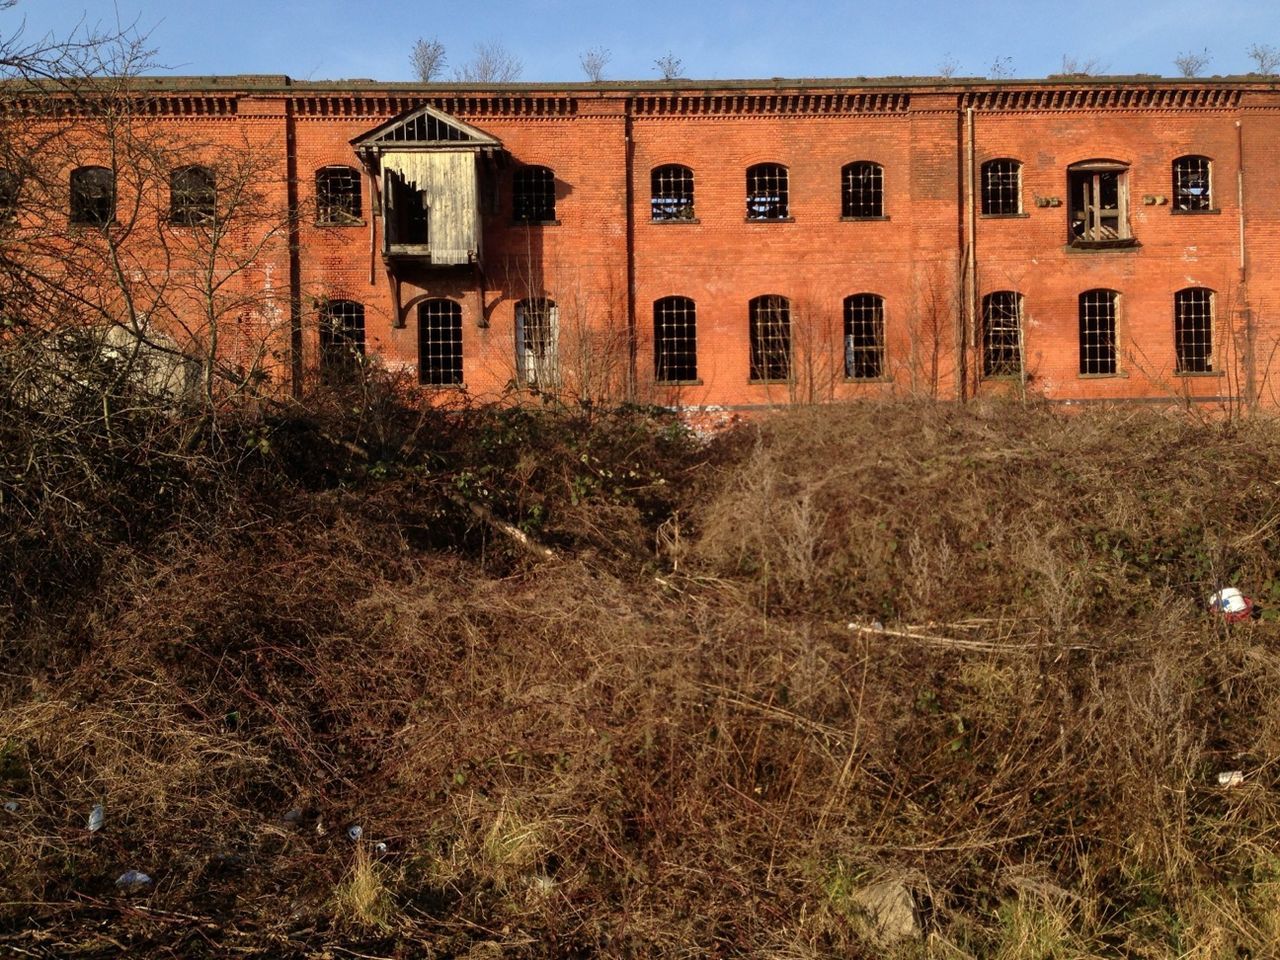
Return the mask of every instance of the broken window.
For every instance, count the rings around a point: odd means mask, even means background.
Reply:
[[[655,379],[659,382],[688,382],[697,380],[697,347],[695,302],[690,298],[675,296],[654,301],[654,353]]]
[[[1090,161],[1069,167],[1068,175],[1069,203],[1069,240],[1074,246],[1100,246],[1125,244],[1131,241],[1128,219],[1127,166],[1109,161]]]
[[[846,218],[877,218],[884,217],[883,169],[880,165],[866,161],[859,161],[845,166],[842,170],[842,216]]]
[[[875,379],[884,375],[884,302],[882,296],[866,293],[847,297],[844,301],[844,325],[845,377],[852,379]]]
[[[1117,373],[1117,341],[1116,328],[1118,293],[1108,290],[1090,290],[1079,295],[1079,307],[1080,373],[1084,375],[1107,375]]]
[[[170,176],[170,222],[176,225],[191,226],[214,222],[216,207],[216,193],[214,172],[208,168],[194,165],[175,169]]]
[[[104,167],[91,166],[74,169],[70,175],[70,222],[75,224],[104,227],[112,223],[115,216],[115,181],[112,171]]]
[[[446,299],[429,299],[418,306],[419,379],[422,384],[437,385],[458,385],[463,383],[462,358],[462,310],[460,304]]]
[[[556,219],[555,177],[552,170],[543,166],[527,166],[515,170],[513,181],[513,218],[518,223],[553,223]]]
[[[669,221],[690,220],[694,219],[694,185],[692,169],[679,165],[665,165],[654,168],[651,174],[651,217],[653,221]]]
[[[418,252],[410,248],[426,248],[430,242],[430,211],[425,191],[417,189],[400,171],[384,166],[384,229],[386,248],[391,252]]]
[[[19,190],[19,181],[17,175],[7,169],[0,168],[0,222],[10,222],[16,219]]]
[[[1175,342],[1177,361],[1176,371],[1180,373],[1212,373],[1213,321],[1214,295],[1212,291],[1204,288],[1189,288],[1176,292],[1175,297]]]
[[[765,295],[751,300],[749,305],[750,379],[757,382],[784,381],[790,379],[791,365],[791,338],[789,304],[787,298],[777,295]]]
[[[994,159],[983,164],[981,170],[981,210],[984,215],[1016,215],[1022,213],[1020,183],[1021,165],[1018,161],[1010,159]]]
[[[1022,370],[1021,355],[1021,295],[1012,291],[997,291],[986,295],[983,299],[983,375],[987,377],[1019,376]]]
[[[766,163],[752,166],[746,172],[746,216],[748,220],[782,220],[788,218],[788,169],[780,164]]]
[[[1211,172],[1211,162],[1206,156],[1184,156],[1173,161],[1173,209],[1186,212],[1208,211],[1212,209]]]
[[[339,379],[357,370],[364,355],[365,342],[364,309],[362,303],[346,300],[331,300],[323,303],[319,311],[320,357],[321,368],[327,380]]]
[[[321,168],[315,174],[316,208],[316,221],[318,225],[332,226],[353,225],[361,223],[362,202],[361,175],[356,169],[346,166],[334,165]]]
[[[558,387],[558,310],[554,301],[544,298],[519,300],[515,309],[518,381],[522,385],[536,389],[549,390]]]

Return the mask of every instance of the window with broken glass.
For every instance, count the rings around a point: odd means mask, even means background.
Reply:
[[[789,218],[788,189],[788,169],[780,164],[767,163],[754,165],[747,170],[746,179],[746,216],[748,220],[784,220]]]
[[[791,338],[789,302],[785,297],[777,295],[765,295],[751,300],[749,304],[750,380],[758,382],[789,381],[791,370]]]
[[[883,376],[885,367],[884,358],[884,300],[879,295],[864,293],[844,298],[844,363],[845,377],[851,379],[876,379]]]
[[[1177,362],[1176,369],[1178,373],[1212,373],[1214,293],[1205,288],[1189,288],[1176,292],[1175,297],[1175,342]]]
[[[556,219],[555,177],[552,170],[544,166],[527,166],[515,170],[513,177],[513,218],[518,223],[553,223]]]
[[[1109,161],[1091,161],[1074,165],[1068,169],[1069,213],[1069,242],[1074,246],[1085,248],[1127,245],[1132,243],[1128,219],[1127,166]]]
[[[462,357],[462,310],[460,304],[446,299],[437,298],[424,301],[418,308],[419,382],[426,385],[459,385],[463,383]]]
[[[101,227],[111,224],[115,217],[115,179],[111,170],[98,166],[76,168],[70,175],[70,222],[74,224]]]
[[[316,173],[315,180],[316,202],[316,219],[318,224],[326,226],[355,225],[361,223],[362,202],[361,177],[359,171],[347,166],[334,165],[321,168]]]
[[[656,167],[651,174],[651,217],[653,221],[686,221],[694,219],[694,183],[692,170],[687,167],[673,164]]]
[[[192,165],[175,169],[170,176],[170,222],[175,225],[190,226],[213,223],[216,213],[216,196],[215,177],[213,171],[206,167]]]
[[[558,310],[554,301],[544,298],[532,298],[519,301],[516,305],[515,316],[517,355],[517,377],[521,385],[540,390],[554,389],[558,384]]]
[[[988,161],[983,164],[981,170],[981,207],[983,215],[998,216],[1010,216],[1022,213],[1020,184],[1021,164],[1015,160],[1002,158]]]
[[[1206,212],[1213,209],[1211,185],[1211,163],[1209,158],[1201,156],[1184,156],[1173,161],[1173,209],[1182,212]]]
[[[859,161],[845,166],[842,170],[842,216],[850,219],[867,218],[879,218],[884,216],[883,168],[878,164],[866,161]]]
[[[1079,295],[1079,341],[1080,357],[1079,372],[1083,375],[1114,375],[1117,371],[1117,321],[1118,293],[1110,290],[1090,290]]]
[[[654,372],[656,381],[666,383],[692,382],[698,379],[697,361],[696,309],[694,301],[688,297],[673,296],[654,301]]]
[[[365,352],[365,334],[364,307],[361,303],[348,300],[330,300],[322,304],[319,313],[320,360],[322,372],[327,380],[340,379],[353,373],[358,369]]]
[[[983,299],[983,375],[987,377],[1001,377],[1020,376],[1022,368],[1021,355],[1021,316],[1022,298],[1018,293],[1011,291],[997,291],[986,295]]]

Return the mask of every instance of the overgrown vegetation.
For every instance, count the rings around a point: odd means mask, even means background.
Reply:
[[[2,576],[13,585],[0,616],[0,946],[36,955],[310,956],[323,947],[380,956],[1266,957],[1280,932],[1274,757],[1280,754],[1280,671],[1272,609],[1280,605],[1280,439],[1272,421],[1198,422],[1169,412],[1100,409],[1068,415],[1037,405],[865,405],[804,409],[700,441],[662,411],[520,407],[422,411],[397,404],[395,386],[370,379],[362,392],[328,392],[302,408],[245,414],[193,439],[171,413],[81,419],[59,448],[38,423],[5,418]],[[921,936],[886,946],[862,893],[879,880],[900,881],[914,896]],[[1205,610],[1205,596],[1231,583],[1259,602],[1262,618],[1231,626]],[[147,872],[152,887],[127,895],[113,885],[127,868]],[[508,530],[534,536],[554,557],[523,547]],[[95,803],[106,811],[101,831],[85,826]]]

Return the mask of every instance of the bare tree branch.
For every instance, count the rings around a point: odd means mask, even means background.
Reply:
[[[488,84],[499,83],[509,83],[518,80],[523,70],[523,63],[501,43],[495,41],[476,43],[475,54],[472,59],[457,70],[454,77],[460,82]]]
[[[1207,48],[1204,48],[1201,53],[1189,52],[1180,53],[1173,61],[1179,72],[1180,76],[1187,78],[1197,77],[1212,59]]]
[[[446,51],[442,42],[437,38],[427,39],[419,38],[415,43],[410,56],[410,62],[417,79],[425,83],[433,81],[441,76],[446,65]]]
[[[679,79],[683,68],[682,59],[669,52],[653,62],[663,80]]]
[[[588,79],[594,82],[601,82],[604,78],[604,71],[611,58],[610,50],[597,46],[588,49],[580,55],[580,64]]]

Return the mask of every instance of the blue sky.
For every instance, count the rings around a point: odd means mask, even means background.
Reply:
[[[1246,73],[1252,66],[1245,50],[1256,42],[1280,48],[1280,0],[1071,0],[902,0],[874,3],[855,0],[751,0],[747,2],[648,0],[633,4],[571,0],[480,0],[448,4],[386,0],[23,0],[0,16],[0,30],[7,36],[25,19],[27,35],[65,34],[80,24],[133,24],[148,37],[164,72],[180,74],[283,73],[299,79],[369,78],[382,81],[412,80],[408,54],[417,36],[435,37],[445,44],[451,65],[468,60],[478,41],[499,41],[523,62],[523,81],[584,80],[578,56],[589,47],[604,47],[612,54],[605,79],[653,79],[655,59],[669,52],[682,59],[684,76],[703,79],[931,75],[950,57],[960,77],[989,75],[997,58],[1003,58],[1013,77],[1040,77],[1061,69],[1063,55],[1097,61],[1111,73],[1176,74],[1173,57],[1207,48],[1212,58],[1204,74]]]

